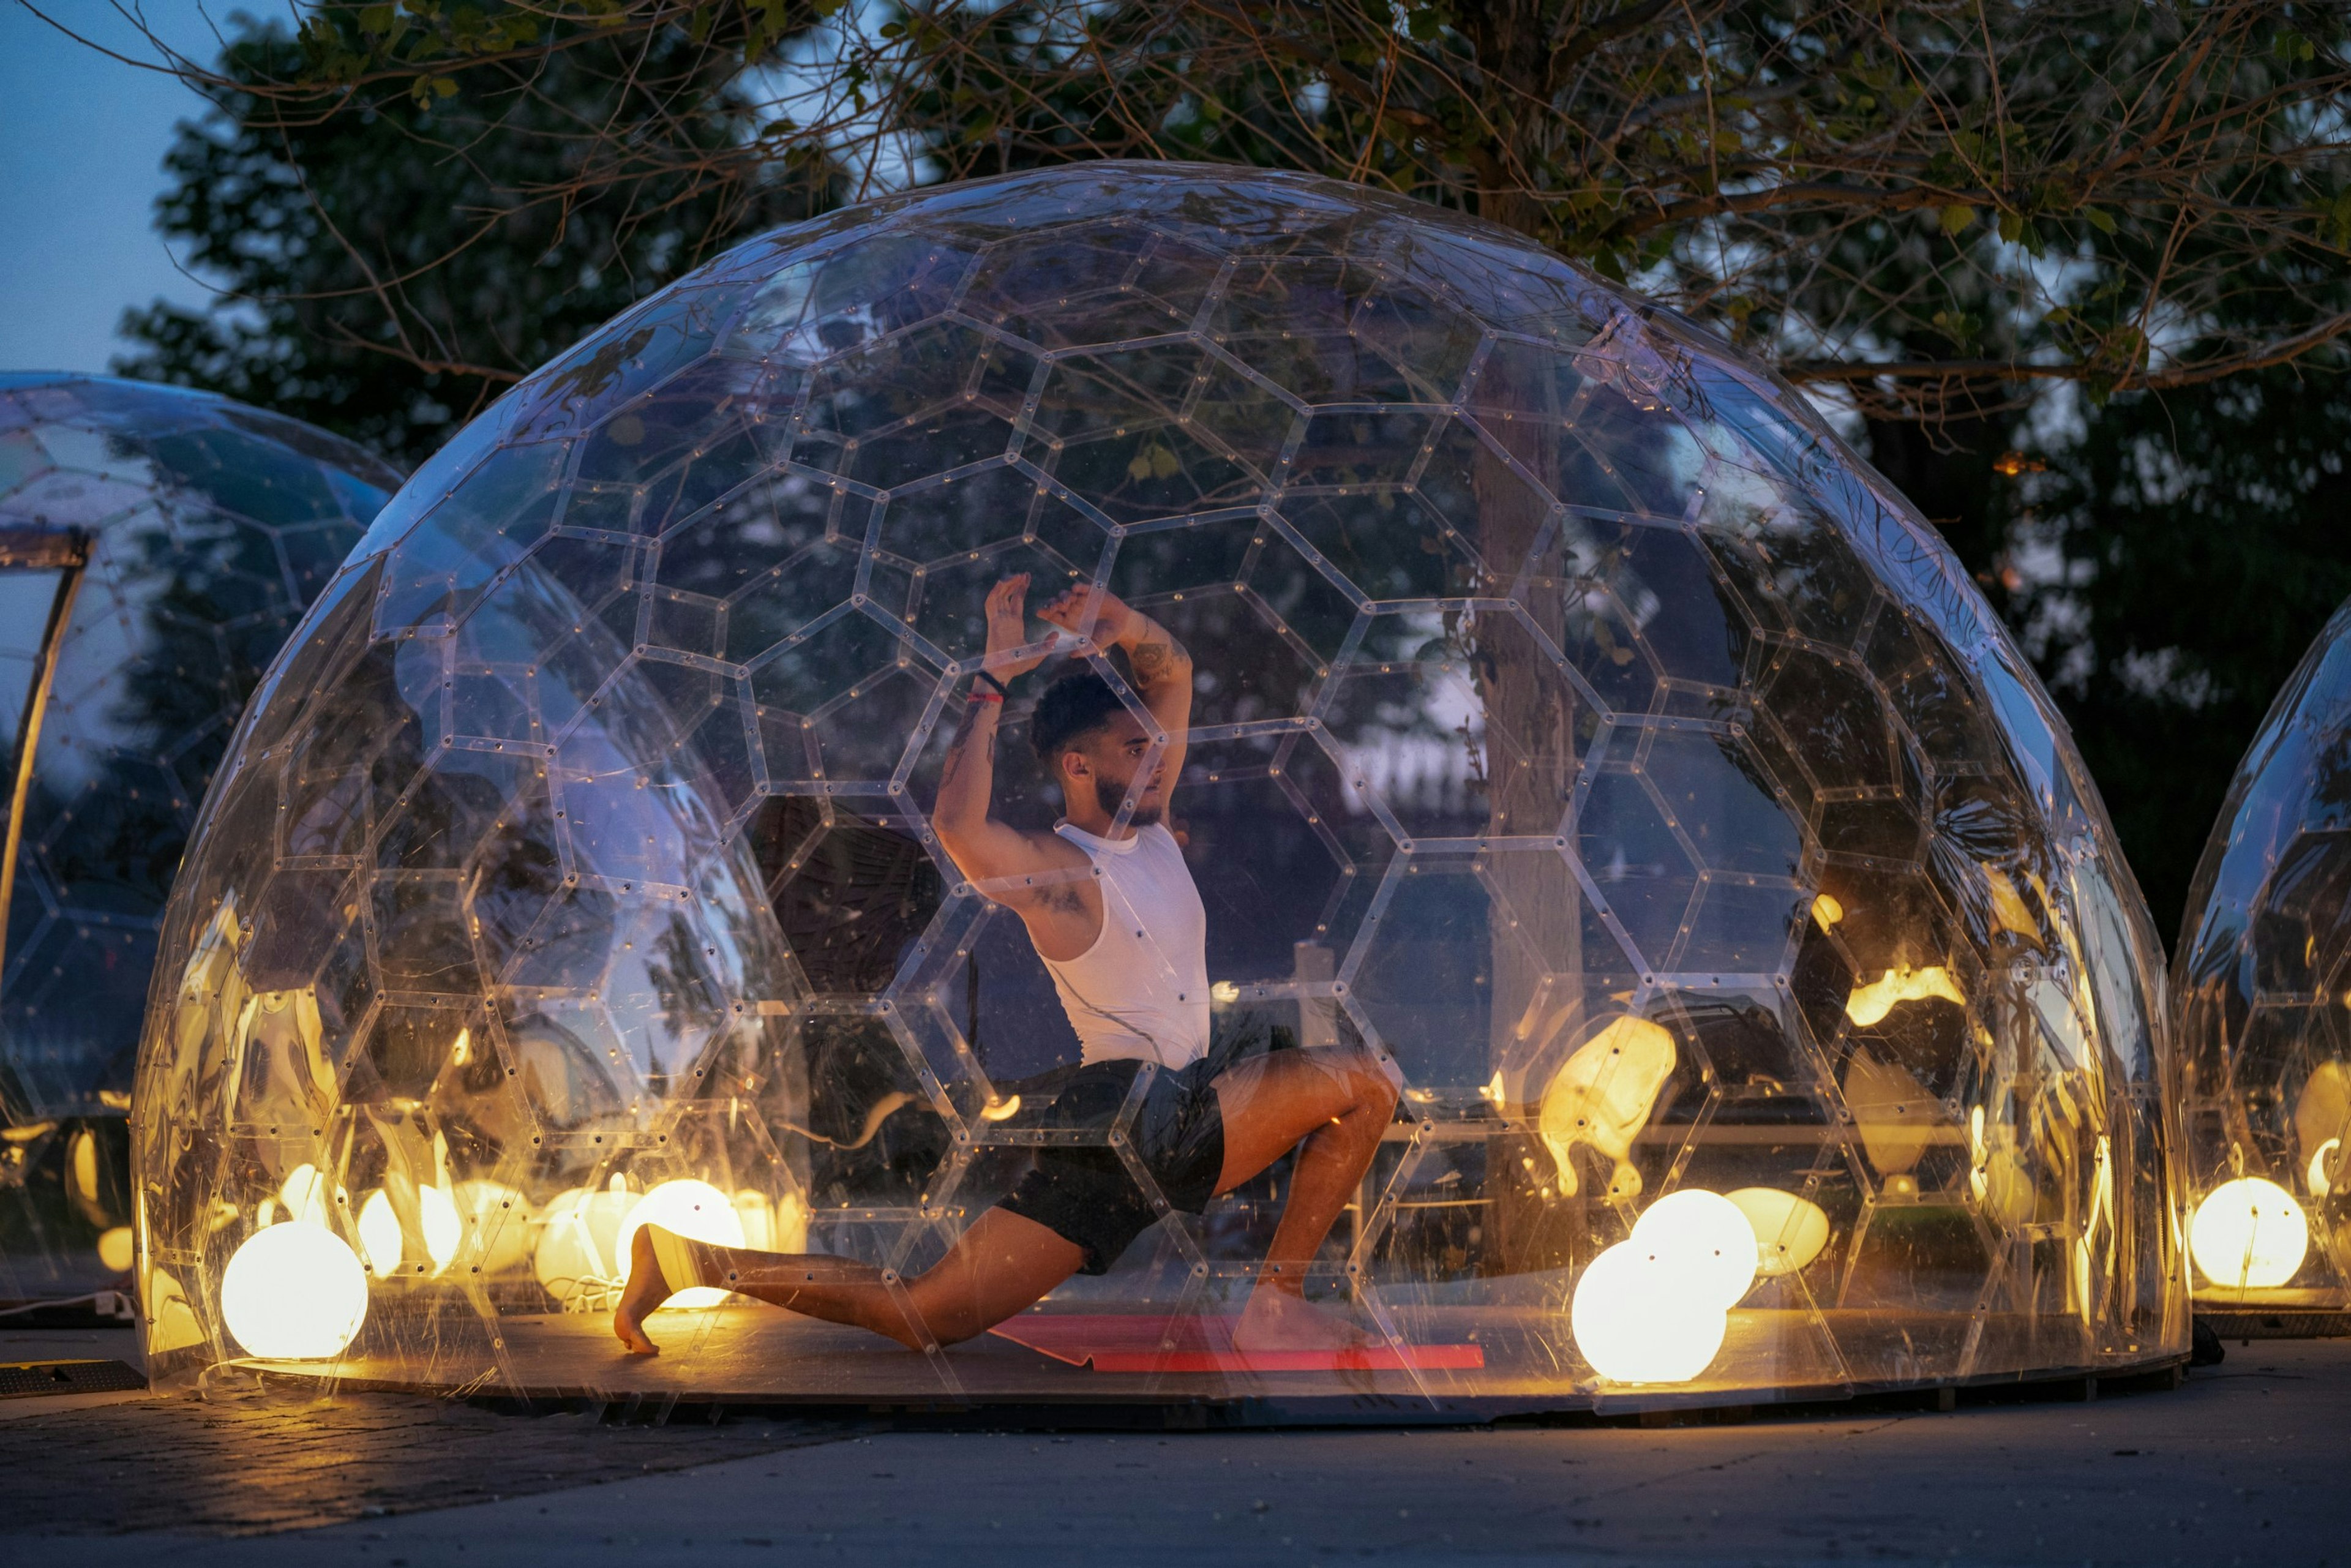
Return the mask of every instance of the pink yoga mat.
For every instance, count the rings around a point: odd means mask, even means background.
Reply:
[[[1342,1351],[1241,1352],[1231,1345],[1234,1318],[1192,1315],[1025,1313],[995,1327],[994,1334],[1067,1364],[1105,1373],[1287,1373],[1329,1371],[1396,1371],[1407,1369],[1476,1369],[1484,1366],[1482,1348],[1475,1343],[1406,1345],[1400,1351],[1384,1343]]]

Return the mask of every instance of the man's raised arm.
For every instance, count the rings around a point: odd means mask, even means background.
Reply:
[[[1026,642],[1025,594],[1029,577],[1022,573],[998,582],[987,599],[988,674],[977,681],[966,705],[966,711],[944,765],[931,822],[944,848],[964,875],[976,883],[1033,872],[1044,863],[1058,863],[1060,857],[1041,854],[1029,835],[990,817],[996,743],[1004,701],[1002,684],[1034,667],[1041,659],[1004,660],[1002,653]]]

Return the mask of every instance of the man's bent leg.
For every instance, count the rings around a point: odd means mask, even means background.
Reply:
[[[1396,1103],[1398,1087],[1392,1072],[1366,1051],[1321,1048],[1282,1051],[1245,1061],[1215,1081],[1224,1124],[1225,1159],[1217,1191],[1229,1191],[1296,1147],[1290,1195],[1234,1342],[1240,1349],[1331,1347],[1348,1340],[1342,1327],[1307,1307],[1303,1298],[1306,1270],[1368,1168]]]
[[[805,1315],[867,1329],[915,1350],[969,1339],[1025,1309],[1068,1278],[1083,1260],[1083,1250],[1040,1224],[993,1208],[970,1227],[939,1263],[894,1291],[878,1268],[822,1254],[776,1254],[694,1241],[653,1225],[640,1228],[632,1244],[630,1284],[614,1316],[614,1332],[632,1354],[657,1354],[658,1348],[645,1333],[643,1319],[676,1291],[702,1285],[734,1291]]]

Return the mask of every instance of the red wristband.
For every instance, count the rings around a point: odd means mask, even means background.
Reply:
[[[1001,706],[1006,700],[1002,695],[974,691],[968,694],[968,699],[973,702],[987,703]]]

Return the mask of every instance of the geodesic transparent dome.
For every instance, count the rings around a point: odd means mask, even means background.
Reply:
[[[298,423],[204,394],[98,376],[0,374],[0,752],[8,765],[0,894],[7,910],[0,1001],[0,1302],[68,1297],[129,1280],[131,1243],[126,1121],[140,1028],[168,889],[208,780],[256,680],[400,479],[391,468],[350,444]]]
[[[2193,1282],[2200,1311],[2245,1319],[2245,1329],[2329,1331],[2351,1299],[2351,1164],[2342,1153],[2351,1134],[2351,927],[2346,906],[2351,872],[2351,606],[2335,612],[2280,693],[2241,764],[2194,876],[2170,983],[2181,1043]]]
[[[260,1353],[223,1326],[223,1270],[267,1226],[307,1219],[367,1262],[367,1315],[345,1351],[286,1364],[360,1381],[765,1399],[1262,1399],[1300,1413],[1341,1397],[1548,1406],[1667,1394],[1724,1398],[2147,1364],[2186,1345],[2165,1126],[2156,942],[2079,760],[2015,649],[1942,544],[1788,391],[1708,337],[1494,227],[1325,180],[1218,168],[1101,163],[914,193],[756,239],[633,309],[503,399],[404,487],[287,651],[239,740],[180,889],[141,1070],[151,1355],[165,1374]],[[1262,1365],[1217,1351],[1280,1211],[1285,1167],[1149,1231],[1102,1278],[1079,1277],[995,1334],[931,1355],[740,1301],[680,1312],[657,1361],[618,1358],[604,1320],[631,1219],[687,1205],[749,1244],[920,1270],[1022,1173],[1077,1044],[1018,922],[963,884],[925,820],[989,584],[1106,586],[1172,628],[1196,660],[1194,730],[1172,817],[1207,907],[1217,1034],[1280,1051],[1361,1040],[1395,1054],[1405,1106],[1309,1283],[1381,1350],[1327,1368]],[[1621,1243],[1669,1196],[1728,1195],[1755,1233],[1754,1276],[1701,1312],[1624,1293]],[[998,761],[998,813],[1041,827],[1056,800],[1018,743]]]

